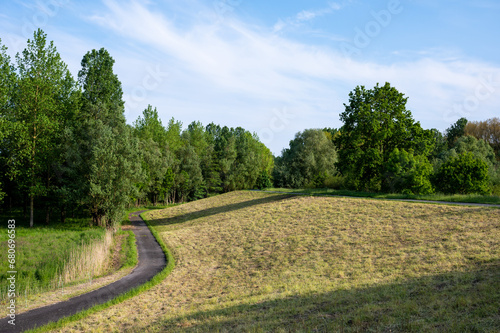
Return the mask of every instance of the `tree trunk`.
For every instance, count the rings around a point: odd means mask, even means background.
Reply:
[[[34,224],[34,196],[32,193],[30,196],[30,228],[32,228]]]
[[[25,194],[23,197],[23,218],[26,219],[27,217],[27,202]]]
[[[50,221],[50,208],[48,205],[46,208],[46,224],[49,225]]]
[[[61,210],[61,223],[63,224],[65,223],[66,213],[65,209],[63,207]]]

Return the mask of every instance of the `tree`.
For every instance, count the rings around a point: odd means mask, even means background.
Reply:
[[[443,154],[448,150],[448,146],[446,138],[443,135],[440,131],[434,128],[430,130],[432,134],[433,148],[431,152],[429,153],[428,157],[430,161],[442,158]]]
[[[107,51],[102,47],[99,51],[93,50],[85,54],[81,62],[82,69],[78,72],[78,81],[83,89],[82,102],[82,108],[86,119],[95,120],[100,120],[102,123],[112,127],[123,125],[125,121],[124,112],[124,102],[122,98],[123,94],[121,84],[116,74],[113,73],[114,60]]]
[[[178,193],[181,202],[188,200],[196,200],[203,197],[205,192],[204,182],[200,165],[200,160],[193,146],[187,144],[180,149],[178,153],[180,164],[180,171],[181,177],[178,178],[178,182],[177,184],[179,189]]]
[[[141,193],[140,197],[148,196],[151,202],[155,205],[161,196],[165,194],[164,183],[164,179],[167,169],[172,165],[172,157],[168,147],[167,136],[167,132],[159,118],[158,113],[156,108],[153,109],[149,104],[140,117],[134,122],[135,135],[140,139],[140,147],[143,176],[142,181],[138,186]]]
[[[125,122],[121,83],[113,71],[114,60],[105,49],[93,50],[87,53],[82,60],[82,69],[79,73],[79,83],[83,87],[82,100],[82,108],[73,134],[75,159],[77,163],[72,164],[77,170],[78,177],[74,182],[82,202],[89,210],[94,224],[102,226],[111,226],[119,219],[127,202],[137,195],[137,189],[134,185],[140,182],[141,174],[141,165],[139,161],[139,142],[132,134],[132,130]]]
[[[0,41],[0,165],[3,170],[7,170],[9,164],[7,155],[9,138],[14,128],[13,123],[10,119],[12,115],[12,96],[17,78],[15,74],[14,67],[11,63],[11,58],[6,54],[7,48],[1,44],[1,38]],[[0,201],[1,203],[6,192],[3,192],[2,184],[2,180],[0,177]]]
[[[420,124],[413,119],[410,111],[406,109],[407,98],[388,83],[383,86],[376,85],[373,89],[368,90],[361,86],[356,87],[349,95],[349,104],[344,104],[345,110],[339,117],[345,123],[340,130],[340,134],[334,140],[337,147],[338,155],[337,169],[346,177],[348,185],[357,190],[363,190],[380,191],[385,164],[388,160],[390,155],[396,148],[408,151],[412,150],[414,155],[428,155],[432,148],[432,132],[421,128]]]
[[[282,154],[282,158],[276,161],[277,169],[274,175],[276,185],[294,188],[307,187],[323,187],[325,179],[336,174],[335,164],[337,156],[336,148],[331,140],[330,133],[319,129],[308,129],[296,134],[294,139],[290,141],[289,148],[283,150]]]
[[[269,188],[273,185],[270,177],[268,172],[264,171],[263,170],[260,176],[259,174],[259,176],[256,183],[256,188],[262,190],[268,189]]]
[[[226,192],[234,190],[234,183],[235,185],[233,168],[235,160],[237,156],[236,143],[236,139],[232,132],[234,132],[226,126],[223,127],[217,126],[215,130],[214,150],[216,155],[221,183],[222,191]]]
[[[16,130],[17,140],[17,153],[16,162],[11,169],[11,176],[21,176],[21,184],[28,194],[30,201],[30,227],[34,225],[34,197],[47,195],[49,191],[54,176],[53,169],[54,162],[60,158],[56,148],[60,143],[60,136],[63,131],[63,125],[67,110],[64,107],[65,88],[71,79],[69,72],[52,42],[47,43],[46,34],[39,28],[34,34],[33,40],[28,40],[27,47],[22,53],[16,56],[19,79],[15,93],[14,121],[19,125]]]
[[[448,146],[451,149],[455,143],[457,139],[465,135],[465,130],[467,123],[468,122],[466,118],[460,118],[457,122],[451,125],[446,131],[446,135]]]
[[[158,114],[157,108],[153,108],[150,104],[143,112],[142,117],[140,115],[134,123],[135,132],[137,136],[142,139],[151,139],[159,145],[166,148],[167,142],[167,134],[166,130],[161,121]]]
[[[488,166],[486,162],[476,157],[470,152],[466,152],[453,157],[444,162],[435,177],[435,183],[437,188],[444,193],[450,193],[469,194],[473,193],[486,194],[490,193],[489,185]]]
[[[468,135],[473,136],[478,139],[482,139],[490,144],[495,151],[497,160],[500,160],[500,118],[497,117],[486,120],[487,121],[468,122],[465,128],[465,134]]]

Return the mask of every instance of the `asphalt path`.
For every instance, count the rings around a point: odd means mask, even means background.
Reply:
[[[138,215],[144,211],[130,213],[129,218],[134,227],[133,231],[135,235],[138,253],[138,265],[130,274],[115,282],[94,291],[51,305],[35,309],[29,311],[15,316],[15,325],[9,324],[10,317],[1,318],[0,322],[0,332],[22,332],[26,330],[35,328],[74,314],[111,300],[124,293],[149,281],[166,266],[166,257],[160,246],[143,220]],[[8,310],[6,305],[3,309],[5,315]]]

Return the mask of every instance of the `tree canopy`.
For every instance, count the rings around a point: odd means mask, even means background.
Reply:
[[[363,86],[358,86],[349,95],[349,104],[344,104],[345,110],[339,117],[344,124],[340,130],[340,134],[334,139],[338,152],[338,161],[336,165],[338,169],[347,179],[348,185],[358,190],[378,191],[382,189],[382,177],[386,163],[395,149],[403,149],[415,155],[426,155],[432,150],[432,132],[421,128],[420,123],[414,120],[410,111],[406,109],[407,98],[388,83],[383,86],[376,85],[373,89],[367,89]]]

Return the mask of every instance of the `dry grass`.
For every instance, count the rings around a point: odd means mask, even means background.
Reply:
[[[73,249],[70,253],[69,259],[63,271],[60,275],[60,281],[65,284],[74,281],[81,280],[86,278],[90,279],[95,276],[100,276],[106,272],[110,263],[110,253],[113,242],[113,236],[114,232],[111,230],[107,230],[102,240],[97,241],[90,243],[82,243],[81,247],[77,249]]]
[[[151,212],[147,215],[176,257],[176,268],[165,281],[142,294],[58,331],[67,332],[111,331],[122,332],[206,332],[210,331],[233,332],[344,331],[348,332],[369,331],[456,331],[500,331],[500,210],[480,207],[461,207],[362,199],[306,197],[248,192],[236,192],[158,211]]]

